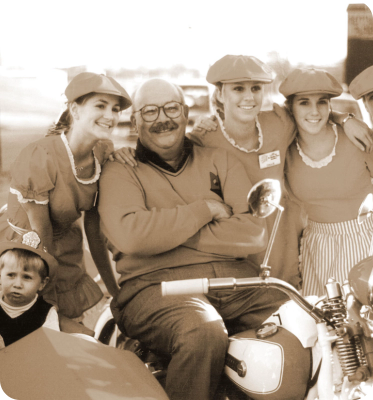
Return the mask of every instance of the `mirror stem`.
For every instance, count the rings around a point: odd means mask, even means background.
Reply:
[[[270,237],[268,244],[263,262],[260,267],[260,277],[265,278],[270,276],[271,267],[267,265],[268,261],[272,248],[278,228],[281,217],[284,210],[284,207],[281,206],[271,202],[270,200],[266,200],[268,204],[272,205],[278,209],[277,214],[273,228]]]

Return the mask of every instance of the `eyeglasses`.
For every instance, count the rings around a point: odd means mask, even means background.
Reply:
[[[166,105],[160,107],[155,105],[149,105],[145,106],[139,110],[133,112],[140,112],[142,117],[144,121],[148,122],[152,122],[158,119],[160,113],[160,109],[163,109],[163,111],[168,118],[173,119],[178,117],[181,115],[183,104],[175,101],[164,104]]]

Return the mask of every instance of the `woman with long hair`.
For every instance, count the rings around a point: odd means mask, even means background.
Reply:
[[[321,296],[324,292],[324,286],[330,278],[334,278],[342,284],[347,277],[350,269],[362,259],[368,257],[373,233],[373,219],[369,218],[360,225],[357,221],[359,207],[368,193],[373,193],[371,181],[373,174],[373,155],[365,153],[352,144],[346,135],[342,126],[335,123],[331,114],[330,99],[342,94],[342,87],[334,77],[326,71],[315,69],[294,69],[282,83],[279,90],[286,98],[286,104],[296,123],[297,134],[288,151],[285,173],[290,193],[305,210],[308,217],[308,222],[302,236],[300,257],[301,261],[300,267],[303,278],[303,294]]]
[[[118,289],[111,266],[103,236],[99,227],[99,218],[96,207],[99,190],[98,182],[100,177],[101,167],[113,150],[112,142],[108,140],[113,130],[117,125],[121,111],[131,106],[131,100],[126,91],[113,78],[88,72],[84,72],[76,76],[68,85],[65,92],[68,101],[66,110],[62,113],[57,123],[49,131],[46,137],[30,144],[23,149],[11,167],[11,180],[7,211],[0,222],[0,240],[11,240],[29,230],[36,231],[49,251],[58,260],[57,278],[53,289],[44,295],[44,299],[57,305],[60,314],[69,318],[81,319],[84,312],[98,303],[104,295],[98,286],[85,270],[83,252],[83,229],[80,217],[84,214],[84,228],[92,256],[109,293],[114,296]]]

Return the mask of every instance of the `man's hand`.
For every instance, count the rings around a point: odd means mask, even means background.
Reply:
[[[232,211],[231,207],[224,203],[214,200],[205,200],[206,203],[209,208],[212,215],[212,219],[214,220],[218,220],[224,218],[229,218],[233,214]]]
[[[111,161],[117,161],[122,164],[127,164],[133,167],[137,166],[137,162],[135,158],[135,149],[131,147],[125,147],[113,152],[109,157],[110,162]]]

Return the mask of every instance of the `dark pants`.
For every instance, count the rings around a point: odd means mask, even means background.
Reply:
[[[112,304],[113,315],[120,329],[129,337],[138,339],[152,349],[172,356],[168,369],[166,384],[166,391],[171,400],[212,399],[218,384],[223,369],[225,357],[228,346],[228,337],[227,328],[230,333],[257,327],[283,304],[289,298],[280,291],[273,289],[250,289],[236,292],[228,291],[215,292],[211,296],[199,295],[162,297],[161,293],[160,282],[184,279],[227,277],[241,278],[258,276],[257,269],[246,261],[217,262],[187,266],[158,271],[128,281],[124,284],[118,297]]]

